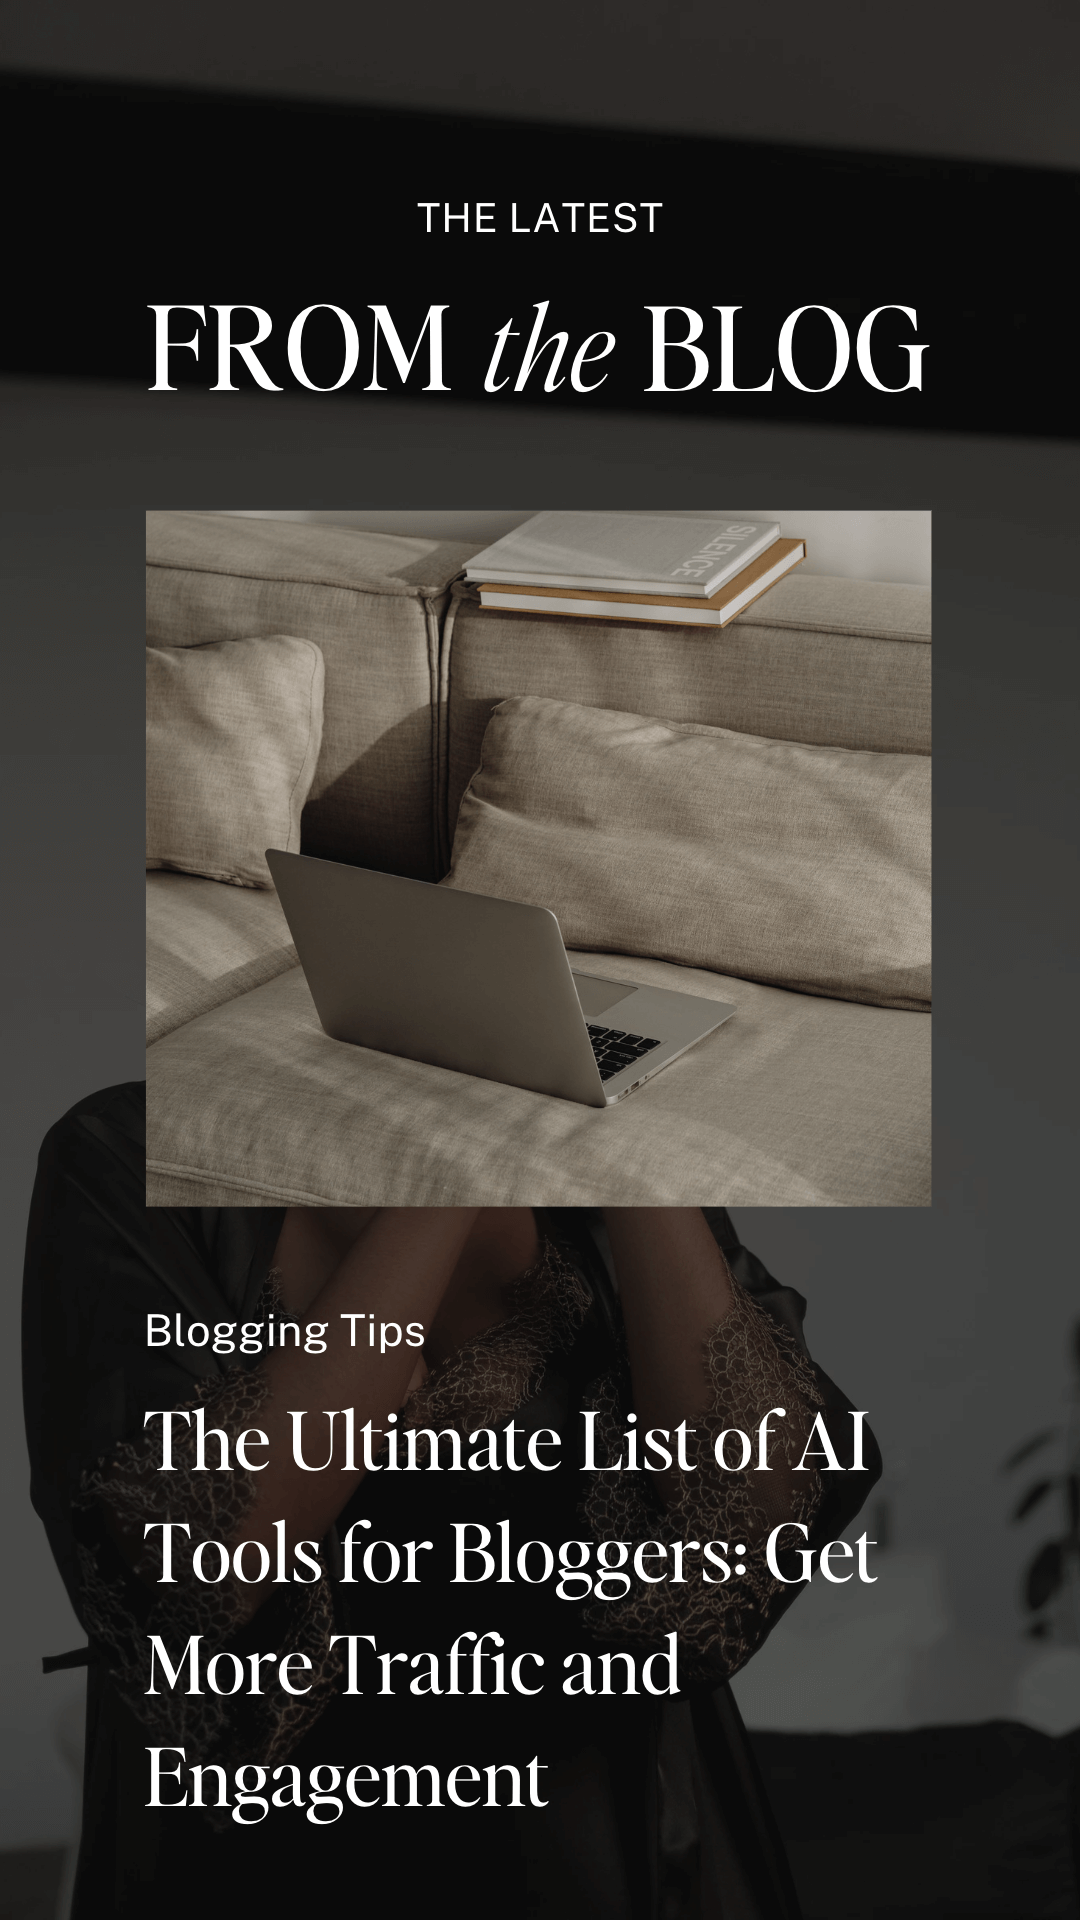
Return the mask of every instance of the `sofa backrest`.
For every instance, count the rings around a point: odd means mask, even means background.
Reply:
[[[328,526],[192,513],[157,512],[147,515],[147,642],[165,648],[284,633],[318,643],[325,659],[325,706],[322,751],[301,827],[305,851],[419,878],[435,878],[442,871],[437,852],[445,833],[445,814],[437,784],[437,680],[440,638],[451,583],[479,545],[356,532]]]
[[[302,826],[305,851],[423,879],[446,872],[460,798],[478,764],[488,715],[504,697],[528,694],[819,744],[922,753],[930,752],[930,590],[795,572],[720,631],[481,611],[476,593],[458,578],[479,545],[202,513],[157,512],[147,515],[147,641],[158,646],[192,646],[225,639],[287,634],[316,641],[325,655],[326,683],[323,745]]]
[[[479,763],[483,734],[493,707],[511,695],[534,695],[672,720],[691,721],[811,744],[926,754],[930,751],[930,589],[795,573],[772,589],[727,628],[706,630],[482,610],[475,590],[458,582],[444,627],[440,667],[440,777],[445,823],[441,863],[447,864],[461,795]]]

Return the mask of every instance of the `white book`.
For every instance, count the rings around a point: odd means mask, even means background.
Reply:
[[[475,582],[623,591],[707,598],[780,537],[779,524],[737,520],[720,515],[705,518],[639,513],[563,512],[542,512],[474,557],[467,566],[467,579]]]
[[[485,583],[480,589],[481,607],[524,612],[543,617],[554,614],[630,622],[666,623],[678,625],[724,627],[805,558],[805,542],[785,539],[776,544],[776,560],[769,550],[708,603],[698,604],[683,596],[665,601],[624,596],[609,600],[600,592],[566,596],[557,588],[525,590]]]

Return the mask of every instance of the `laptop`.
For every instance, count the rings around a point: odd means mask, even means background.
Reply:
[[[556,916],[546,909],[270,848],[267,860],[322,1027],[331,1038],[596,1107],[615,1105],[732,1016],[733,1006],[689,994],[619,981],[571,968]]]

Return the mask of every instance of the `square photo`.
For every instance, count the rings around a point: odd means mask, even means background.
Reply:
[[[454,513],[160,512],[148,515],[147,736],[147,1198],[149,1205],[685,1205],[917,1207],[930,1204],[930,514],[814,511]]]

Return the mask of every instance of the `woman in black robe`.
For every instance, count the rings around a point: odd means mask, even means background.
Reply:
[[[476,1917],[516,1910],[540,1920],[795,1920],[798,1910],[779,1839],[728,1684],[800,1589],[798,1549],[838,1538],[881,1469],[869,1434],[856,1472],[851,1405],[805,1354],[800,1296],[778,1285],[737,1239],[724,1210],[583,1210],[146,1209],[142,1085],[91,1095],[54,1126],[43,1146],[30,1220],[25,1297],[25,1391],[34,1501],[90,1645],[83,1835],[73,1915],[229,1915],[376,1900],[410,1920],[449,1898]],[[667,1429],[673,1465],[628,1471],[639,1411],[641,1431]],[[452,1472],[451,1432],[461,1437],[463,1464],[485,1430],[499,1440],[486,1469]],[[190,1559],[201,1541],[247,1546],[237,1575],[209,1545],[196,1581]],[[240,1692],[213,1693],[204,1665],[216,1651]],[[766,1537],[789,1523],[778,1564],[789,1585],[766,1565]],[[292,1413],[303,1409],[301,1458],[328,1471],[305,1471],[293,1454]],[[351,1458],[344,1412],[329,1429],[321,1410],[354,1408]],[[182,1655],[194,1645],[203,1662],[197,1694]],[[268,1343],[287,1323],[305,1345]],[[684,1469],[674,1435],[688,1422]],[[382,1324],[401,1331],[383,1354]],[[728,1428],[723,1470],[713,1443]]]

